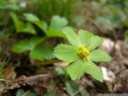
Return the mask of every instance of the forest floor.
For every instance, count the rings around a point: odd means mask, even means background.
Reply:
[[[35,62],[35,61],[30,60],[28,63],[28,58],[26,54],[22,55],[20,60],[20,62],[24,64],[22,66],[14,64],[8,64],[3,70],[2,77],[3,75],[3,82],[0,86],[0,92],[2,92],[2,96],[16,96],[13,94],[16,94],[17,90],[22,89],[27,93],[27,92],[32,91],[36,92],[39,96],[94,96],[101,93],[128,93],[128,45],[128,41],[124,39],[124,37],[120,35],[120,32],[123,32],[124,28],[123,26],[117,30],[118,34],[106,33],[107,30],[106,30],[95,22],[91,17],[93,16],[93,12],[88,9],[88,11],[83,9],[83,10],[77,12],[81,15],[82,18],[86,17],[86,19],[88,23],[80,25],[72,25],[77,29],[85,29],[94,32],[100,36],[104,38],[104,41],[100,48],[103,49],[112,56],[112,61],[108,63],[99,63],[97,64],[101,69],[104,75],[104,81],[105,82],[101,83],[95,80],[90,76],[87,74],[83,75],[81,79],[76,81],[73,81],[62,74],[58,73],[57,69],[55,67],[60,66],[65,64],[65,62],[60,62],[59,65],[57,64],[51,64],[43,66],[44,65],[34,65],[30,63]],[[85,5],[83,5],[77,8],[79,10],[83,7],[85,7]],[[14,58],[17,59],[16,55]],[[105,30],[103,31],[101,33],[101,30]],[[26,96],[28,95],[23,95]]]

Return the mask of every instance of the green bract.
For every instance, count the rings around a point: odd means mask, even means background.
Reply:
[[[69,64],[66,68],[67,72],[70,76],[72,80],[75,80],[80,78],[84,73],[85,72],[89,74],[95,78],[95,79],[100,81],[103,82],[103,75],[100,69],[96,66],[94,62],[98,62],[102,61],[103,62],[107,62],[111,60],[111,57],[106,53],[102,50],[98,49],[94,49],[97,47],[103,42],[102,38],[99,37],[94,35],[90,32],[82,30],[79,31],[78,35],[70,28],[65,28],[63,31],[64,35],[65,34],[71,45],[61,44],[56,47],[54,52],[54,56],[63,61],[69,62]]]

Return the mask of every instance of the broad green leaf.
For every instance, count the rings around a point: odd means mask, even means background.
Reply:
[[[36,22],[32,22],[38,27],[47,35],[48,27],[47,23],[43,21],[34,21]]]
[[[36,16],[30,13],[24,13],[23,15],[25,16],[26,20],[30,21],[31,22],[39,21],[39,18]]]
[[[68,24],[68,22],[65,18],[57,16],[53,16],[53,18],[51,20],[50,26],[48,27],[56,29],[60,29],[64,27]]]
[[[26,51],[33,50],[35,47],[37,45],[45,40],[45,38],[38,37],[34,37],[36,38],[26,39],[22,40],[13,45],[12,50],[13,52],[17,53],[21,53]]]
[[[98,81],[103,82],[103,75],[100,69],[91,61],[89,62],[85,62],[85,66],[86,65],[84,68],[86,69],[84,69],[86,73],[90,74],[91,76],[97,80],[100,80]]]
[[[67,27],[63,29],[63,31],[70,43],[74,46],[75,46],[79,47],[81,44],[80,40],[76,34],[71,28]]]
[[[43,61],[45,59],[49,59],[53,57],[53,48],[49,46],[43,45],[45,46],[38,46],[33,49],[30,53],[30,57],[34,59],[41,60]]]
[[[54,16],[51,21],[48,32],[47,33],[48,37],[60,37],[64,38],[65,36],[63,32],[62,33],[62,28],[64,28],[68,23],[68,22],[65,18],[57,16]]]
[[[65,34],[63,33],[61,29],[60,30],[58,29],[50,28],[47,33],[48,37],[60,37],[65,38]]]
[[[72,80],[76,80],[81,78],[80,77],[84,74],[85,70],[85,63],[81,60],[77,60],[77,61],[70,64],[66,67],[67,71],[67,72],[70,76]]]
[[[93,36],[91,39],[90,37],[89,44],[88,48],[90,51],[94,49],[100,45],[101,45],[102,41],[103,42],[102,38],[101,38],[97,36]]]
[[[12,20],[13,18],[13,23],[14,21],[15,25],[17,32],[19,32],[24,29],[24,23],[20,21],[17,15],[13,12],[10,13]]]
[[[23,33],[29,33],[35,35],[36,33],[35,29],[32,24],[28,22],[27,24],[26,22],[26,27],[23,27],[25,28],[20,31]]]
[[[92,61],[98,62],[101,61],[107,62],[111,60],[111,58],[107,53],[102,50],[98,49],[99,50],[95,50],[91,52],[91,56],[90,56]]]
[[[93,36],[95,36],[90,32],[82,30],[80,30],[78,36],[80,38],[82,45],[88,46],[89,44],[89,39]]]
[[[10,13],[10,14],[12,18],[16,28],[16,31],[19,33],[27,33],[35,35],[36,33],[35,29],[34,28],[31,23],[27,23],[25,24],[19,20],[18,16],[13,12]]]
[[[16,96],[23,96],[25,93],[26,92],[22,89],[20,89],[16,92]]]
[[[47,33],[48,27],[47,29],[48,25],[43,21],[42,21],[36,16],[30,13],[24,13],[24,15],[27,21],[28,19],[28,21],[33,23],[38,27],[44,32],[45,32],[46,35]]]
[[[55,48],[54,55],[56,57],[61,60],[65,61],[70,62],[76,61],[78,58],[77,53],[77,49],[71,46],[65,44],[61,44],[59,45]]]

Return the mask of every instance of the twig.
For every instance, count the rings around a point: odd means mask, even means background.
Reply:
[[[22,95],[23,96],[25,96],[31,91],[29,90]]]

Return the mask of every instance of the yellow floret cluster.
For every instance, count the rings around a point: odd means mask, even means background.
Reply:
[[[88,61],[90,58],[90,53],[88,49],[84,46],[80,46],[78,50],[78,54],[79,58],[83,60],[84,61]]]

